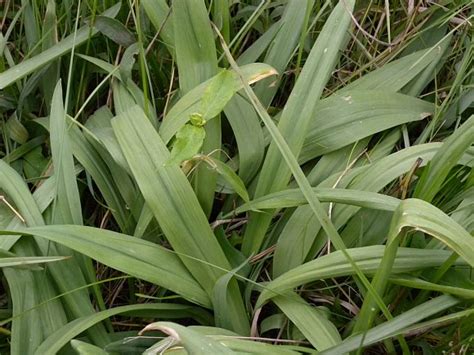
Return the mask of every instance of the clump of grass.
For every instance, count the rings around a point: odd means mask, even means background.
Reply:
[[[381,2],[292,0],[283,2],[265,1],[146,0],[122,3],[84,0],[77,3],[46,1],[6,1],[0,13],[0,110],[2,118],[0,148],[0,249],[4,288],[0,304],[2,351],[15,354],[94,353],[311,353],[436,353],[446,351],[463,354],[472,352],[474,230],[473,209],[474,119],[472,105],[472,15],[469,2]]]

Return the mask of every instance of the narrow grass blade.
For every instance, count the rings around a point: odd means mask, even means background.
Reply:
[[[249,202],[249,195],[243,182],[227,164],[217,159],[210,157],[206,157],[205,160],[210,166],[210,168],[214,169],[218,174],[222,176],[225,180],[232,188],[245,202]]]
[[[447,139],[425,169],[420,179],[417,184],[414,196],[429,202],[432,201],[435,196],[441,188],[450,171],[457,163],[466,150],[474,143],[474,114],[451,135]]]
[[[263,131],[257,114],[251,104],[240,95],[235,95],[227,105],[224,110],[225,115],[232,129],[237,143],[239,159],[239,176],[244,182],[248,182],[256,175],[259,170],[264,157],[265,149],[265,145]]]
[[[47,263],[59,261],[67,259],[67,257],[55,256],[51,257],[4,257],[0,258],[0,268],[7,267],[20,267],[30,265],[34,265]]]
[[[127,47],[136,42],[136,38],[122,23],[115,19],[110,17],[104,16],[96,16],[94,20],[94,25],[95,29],[96,29],[116,43],[122,46]]]
[[[380,68],[361,77],[338,91],[340,93],[354,90],[384,90],[392,92],[398,92],[407,84],[426,68],[434,61],[438,61],[440,56],[444,54],[444,49],[441,45],[427,49],[422,50],[406,56],[384,65]],[[442,43],[450,42],[451,36],[447,36]]]
[[[58,40],[56,9],[56,5],[54,0],[48,0],[42,28],[42,52],[52,47],[57,44]],[[59,60],[55,60],[50,63],[48,68],[42,77],[41,82],[41,88],[45,97],[45,101],[49,109],[54,90],[54,86],[50,84],[58,82],[59,78]]]
[[[278,32],[270,44],[263,62],[268,64],[275,68],[278,73],[283,73],[292,57],[301,37],[301,33],[304,29],[303,27],[306,16],[308,16],[307,12],[311,12],[315,0],[291,0],[286,4],[284,12],[280,21],[280,27]],[[264,106],[266,107],[270,104],[280,85],[272,79],[267,79],[256,85],[255,92]],[[336,37],[335,46],[338,40]]]
[[[229,306],[232,306],[232,301],[230,301],[232,289],[230,286],[231,281],[235,282],[234,276],[244,267],[248,266],[248,261],[246,261],[233,270],[224,275],[216,282],[213,290],[212,299],[214,310],[214,314],[216,326],[225,329],[245,329],[249,324],[239,324],[243,318],[231,317],[228,316],[229,310]],[[230,312],[233,313],[240,311],[237,309]]]
[[[455,305],[461,301],[457,298],[447,295],[443,295],[429,301],[419,306],[413,308],[396,317],[369,330],[367,333],[349,337],[336,346],[321,353],[325,355],[336,355],[356,350],[364,346],[370,345],[403,333],[402,330],[417,323],[419,321]]]
[[[56,198],[53,207],[53,223],[68,223],[82,225],[82,218],[81,203],[74,170],[74,164],[71,146],[63,103],[61,82],[56,85],[51,106],[50,123],[50,134],[52,155],[52,159],[55,170],[55,180],[57,185]]]
[[[146,14],[155,28],[156,31],[159,31],[160,36],[170,50],[174,50],[174,41],[173,18],[173,14],[168,5],[166,0],[144,0],[140,2]]]
[[[473,299],[474,297],[474,290],[458,287],[438,284],[426,281],[422,279],[408,275],[400,275],[395,277],[390,277],[389,282],[394,284],[412,288],[425,290],[439,292],[452,295],[460,298]]]
[[[70,35],[62,40],[54,46],[38,54],[31,58],[25,60],[0,74],[0,89],[3,89],[8,86],[45,65],[67,53],[77,46],[87,41],[91,35],[94,35],[98,32],[86,25],[77,30],[77,32]],[[106,10],[103,14],[103,16],[112,17],[112,18],[116,16],[120,8],[121,4],[119,3]]]

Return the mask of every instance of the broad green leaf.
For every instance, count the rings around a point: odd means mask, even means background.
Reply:
[[[167,322],[158,322],[150,324],[143,329],[141,333],[154,330],[158,330],[168,335],[175,342],[183,346],[189,353],[204,354],[231,354],[235,353],[226,346],[210,337],[203,336],[191,329],[175,323]]]
[[[11,233],[34,235],[66,246],[111,267],[136,277],[164,287],[177,293],[187,299],[210,308],[210,302],[208,297],[182,264],[177,256],[167,249],[145,240],[135,238],[122,234],[97,228],[71,225],[54,225],[41,227],[19,228]]]
[[[335,95],[323,100],[318,104],[314,118],[311,122],[299,158],[300,164],[312,159],[374,134],[396,126],[425,119],[433,113],[435,107],[428,102],[400,94],[386,92],[378,90],[353,90],[344,92],[344,95]]]
[[[165,303],[157,304],[147,303],[149,304],[142,304],[122,306],[109,309],[104,311],[98,312],[92,315],[76,319],[57,331],[41,344],[36,350],[35,354],[42,355],[56,354],[68,343],[73,339],[78,336],[86,330],[106,319],[119,314],[132,314],[145,311],[151,316],[158,312],[160,317],[167,318],[171,318],[180,317],[185,318],[190,317],[195,319],[201,321],[206,319],[207,313],[192,306]]]
[[[237,87],[236,82],[235,73],[228,70],[223,70],[211,79],[210,83],[204,92],[201,105],[201,112],[204,119],[208,120],[218,115],[224,108],[236,91]]]
[[[274,297],[272,300],[285,314],[295,325],[318,351],[322,351],[338,344],[341,342],[341,338],[336,327],[328,320],[321,310],[311,306],[302,298],[294,292],[288,292],[281,296]]]
[[[177,132],[176,136],[176,140],[174,141],[169,159],[164,163],[167,165],[180,165],[183,161],[192,159],[195,155],[199,153],[204,141],[206,133],[204,128],[200,127],[190,124],[186,124]]]
[[[265,288],[262,292],[257,303],[261,305],[271,298],[297,287],[314,281],[354,274],[354,270],[341,251],[336,251],[296,267],[278,277],[269,283],[265,284]],[[452,253],[445,250],[436,250],[409,248],[400,247],[398,250],[391,272],[392,274],[405,273],[421,269],[438,267],[444,263]],[[378,245],[366,247],[347,249],[347,251],[363,272],[369,275],[374,275],[379,268],[384,252],[384,246]],[[467,265],[467,261],[463,260],[457,260],[455,265]]]
[[[276,35],[280,30],[282,24],[281,20],[274,23],[239,56],[235,61],[241,66],[252,63],[257,61],[267,49],[273,40]]]
[[[420,157],[422,159],[421,166],[426,165],[442,145],[441,143],[430,143],[426,144],[413,146],[392,154],[368,165],[352,169],[341,177],[341,172],[333,174],[318,185],[320,188],[336,186],[342,188],[375,192],[380,191],[391,182],[409,171]],[[321,227],[309,206],[299,206],[287,223],[287,227],[282,231],[275,256],[279,258],[277,275],[294,267],[301,264],[306,260],[312,249],[314,253],[318,253],[326,242],[327,236],[319,234]],[[335,205],[331,218],[339,229],[360,209],[356,206],[342,205]],[[474,151],[467,151],[459,161],[459,164],[474,164]],[[354,235],[346,242],[351,246],[358,236]]]
[[[316,105],[325,85],[331,74],[338,58],[340,49],[343,45],[350,22],[349,12],[353,6],[353,2],[349,1],[344,4],[339,3],[330,15],[316,41],[281,115],[278,128],[283,140],[285,140],[291,153],[298,156],[304,141],[309,123],[315,112]],[[282,189],[287,185],[291,175],[291,171],[281,153],[278,142],[273,141],[268,150],[258,181],[255,194],[257,198]],[[245,233],[242,247],[245,254],[250,254],[259,250],[271,221],[271,215],[251,214]]]
[[[166,115],[160,127],[160,135],[167,144],[180,128],[189,121],[190,115],[200,110],[204,93],[211,83],[213,79],[209,79],[196,87],[181,97]],[[254,83],[266,77],[271,76],[276,74],[276,71],[271,67],[265,64],[259,63],[254,63],[242,67],[241,70],[245,79],[249,84]],[[238,76],[234,76],[238,89],[242,89],[242,84]]]
[[[165,162],[169,159],[169,152],[158,134],[138,107],[134,106],[124,114],[113,119],[112,124],[116,136],[133,174],[146,202],[151,209],[166,237],[190,272],[210,296],[215,283],[226,271],[230,270],[230,266],[208,223],[205,215],[185,175],[178,166],[165,166]],[[239,317],[246,317],[237,284],[233,282],[231,286],[233,308],[241,310],[230,316]],[[248,328],[235,330],[240,334],[248,334]]]
[[[232,129],[237,143],[239,158],[239,169],[238,173],[241,179],[245,182],[249,182],[257,173],[263,160],[265,149],[264,137],[258,116],[251,104],[240,95],[235,95],[227,105],[224,110],[225,115]]]
[[[231,14],[231,7],[232,3],[228,0],[219,1],[213,2],[212,12],[213,22],[214,22],[226,41],[229,42],[230,36],[230,32],[231,20],[230,22]]]
[[[399,243],[399,237],[402,233],[402,230],[407,227],[416,229],[434,237],[440,241],[460,256],[470,265],[474,267],[474,240],[471,235],[448,216],[434,206],[421,200],[415,199],[408,199],[401,202],[394,214],[388,236],[385,253],[379,268],[372,282],[379,295],[383,295],[388,281],[388,276],[390,273],[396,257]],[[357,320],[354,330],[356,332],[370,327],[377,313],[377,309],[373,300],[372,295],[367,295],[365,299]]]
[[[260,102],[251,88],[245,82],[241,76],[245,92],[257,111],[260,117],[269,131],[273,140],[276,151],[283,156],[283,161],[288,165],[289,171],[294,177],[298,185],[304,194],[311,208],[324,230],[328,235],[330,240],[336,248],[341,251],[348,261],[355,272],[369,292],[377,301],[378,306],[383,310],[386,317],[391,318],[390,312],[380,297],[376,292],[363,273],[348,253],[342,239],[334,225],[331,221],[321,203],[312,192],[311,186],[285,139]],[[234,69],[238,72],[238,66],[229,51],[228,47],[222,42],[223,48],[227,58]],[[342,9],[337,7],[331,15],[337,18],[337,10]],[[245,236],[242,247],[244,252],[248,252],[245,248]],[[399,340],[405,345],[403,339]],[[268,224],[271,218],[267,218]],[[259,183],[260,183],[262,176],[260,176]],[[327,50],[322,50],[324,54]],[[270,164],[274,163],[270,159]],[[250,245],[254,245],[253,240]],[[296,101],[300,100],[297,96]],[[258,243],[262,242],[261,238]],[[245,231],[248,232],[249,228]]]
[[[134,35],[120,22],[116,19],[104,16],[96,16],[93,24],[96,29],[116,43],[122,46],[127,47],[136,42],[136,40]]]
[[[71,143],[65,110],[63,104],[61,83],[59,81],[54,92],[51,105],[50,124],[50,135],[52,159],[56,186],[55,197],[53,201],[51,223],[70,224],[82,225],[83,221],[82,216],[81,201],[77,184]],[[75,254],[73,260],[68,261],[69,267],[60,271],[70,275],[65,278],[58,287],[64,291],[79,288],[87,283],[95,283],[95,270],[90,259],[80,254]],[[77,292],[67,297],[69,309],[75,317],[79,317],[95,311],[89,298],[87,289],[82,292]],[[92,330],[90,336],[99,344],[103,344],[107,337],[104,326],[100,325],[97,329]],[[97,287],[93,287],[94,294],[99,306],[103,306],[102,295]],[[58,255],[68,255],[71,251],[63,246],[58,246]]]
[[[101,59],[94,57],[89,56],[79,53],[75,53],[75,55],[93,64],[103,70],[107,73],[113,73],[112,75],[115,77],[120,79],[120,75],[118,71],[117,73],[116,67],[112,64]]]
[[[121,80],[125,83],[127,83],[129,79],[131,79],[132,72],[133,66],[135,63],[135,56],[139,54],[139,47],[138,43],[135,43],[131,45],[125,50],[120,63],[120,74]]]
[[[394,211],[400,202],[400,200],[396,198],[381,194],[364,191],[360,191],[347,189],[343,189],[313,188],[314,193],[321,202],[334,202],[358,206],[368,208],[389,211]],[[300,189],[289,189],[276,192],[248,202],[239,207],[231,213],[239,214],[250,210],[273,209],[296,207],[308,203]]]
[[[25,60],[0,74],[0,89],[3,89],[8,86],[45,65],[67,53],[77,46],[87,41],[91,36],[96,34],[98,30],[91,29],[89,25],[85,25],[76,32],[71,34],[52,47],[30,58]],[[112,18],[116,16],[120,8],[121,4],[117,3],[102,14],[104,16]]]

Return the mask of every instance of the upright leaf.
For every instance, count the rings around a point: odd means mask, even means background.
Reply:
[[[217,55],[212,31],[206,7],[203,0],[183,0],[173,2],[173,16],[176,58],[179,76],[180,89],[185,94],[217,73]],[[212,208],[216,183],[216,174],[202,165],[197,170],[194,179],[194,185],[197,196],[206,215],[209,216]],[[221,148],[221,130],[220,119],[216,118],[206,125],[206,138],[203,145],[204,155]]]
[[[309,123],[315,112],[316,105],[326,83],[330,76],[338,58],[340,49],[344,42],[347,30],[350,24],[350,12],[353,6],[353,1],[345,1],[345,3],[340,2],[329,17],[317,39],[284,109],[279,122],[278,128],[294,155],[298,156],[304,141]],[[291,172],[282,156],[276,143],[272,142],[268,150],[256,187],[255,197],[259,197],[282,189],[286,186],[290,178]],[[246,229],[243,244],[243,251],[247,254],[258,252],[264,238],[272,217],[271,215],[251,214],[249,223]]]
[[[112,124],[119,143],[146,202],[151,209],[166,237],[188,269],[207,293],[211,296],[215,282],[226,272],[222,270],[230,270],[230,266],[208,223],[205,215],[185,175],[177,165],[165,165],[170,155],[164,143],[149,122],[140,108],[134,106],[123,114],[113,119]],[[230,285],[232,297],[229,306],[229,315],[240,319],[240,328],[235,330],[241,334],[245,334],[249,332],[244,308],[236,282],[232,281]]]

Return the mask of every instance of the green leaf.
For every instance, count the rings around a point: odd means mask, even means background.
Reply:
[[[403,234],[402,230],[407,227],[415,228],[416,230],[424,232],[436,238],[463,258],[469,265],[474,266],[474,240],[471,235],[458,224],[436,207],[426,202],[416,199],[408,199],[402,201],[394,214],[388,236],[385,253],[379,268],[372,282],[373,286],[377,291],[379,295],[383,295],[387,284],[389,275],[393,266],[397,253],[399,242],[399,236]],[[373,299],[373,295],[367,295],[365,299],[354,328],[354,332],[365,330],[370,327],[377,313],[377,309]]]
[[[460,302],[458,299],[448,295],[443,295],[429,301],[419,306],[413,308],[386,322],[376,326],[365,333],[349,337],[340,344],[321,353],[323,355],[337,355],[360,349],[361,347],[373,344],[383,340],[403,333],[403,330],[423,319],[427,318],[446,309],[455,305]]]
[[[141,333],[153,330],[158,330],[168,335],[174,342],[183,346],[189,353],[204,354],[233,354],[234,352],[224,345],[208,336],[203,336],[191,329],[171,322],[157,322],[150,324],[143,329]]]
[[[55,256],[50,257],[0,257],[0,267],[20,267],[30,265],[34,265],[38,264],[49,263],[64,260],[69,257]]]
[[[429,202],[432,201],[435,196],[441,188],[450,171],[457,163],[466,150],[473,144],[474,140],[474,115],[473,115],[448,137],[426,168],[425,168],[421,177],[417,184],[414,196]]]
[[[243,318],[229,317],[229,311],[228,307],[233,305],[230,301],[232,289],[228,287],[231,281],[239,271],[248,266],[248,260],[245,260],[242,264],[221,277],[215,284],[212,296],[212,301],[214,309],[214,314],[216,326],[226,329],[245,329],[248,324],[237,324],[242,321]]]
[[[8,135],[11,139],[21,144],[23,144],[27,141],[29,137],[29,133],[23,125],[19,120],[15,112],[7,121],[5,125],[5,128]]]
[[[275,68],[277,72],[283,73],[287,70],[289,62],[292,58],[302,36],[305,36],[304,32],[305,30],[304,25],[306,16],[310,16],[314,4],[314,0],[289,0],[286,5],[280,21],[278,25],[278,31],[270,43],[268,43],[268,48],[263,62],[268,64]],[[280,78],[273,78],[264,80],[256,85],[255,90],[256,94],[266,108],[270,104],[280,86],[278,81],[284,78],[283,74]],[[336,37],[333,43],[337,44],[338,39]],[[350,7],[348,3],[348,12]]]
[[[125,51],[122,57],[120,64],[120,74],[121,80],[125,83],[127,83],[129,79],[131,79],[132,72],[133,66],[135,63],[135,56],[139,54],[139,47],[138,43],[134,43],[129,46]]]
[[[433,62],[437,62],[443,54],[445,49],[444,46],[450,42],[452,36],[447,36],[444,40],[442,45],[435,46],[424,50],[421,50],[386,64],[379,68],[365,75],[346,86],[337,93],[345,93],[346,91],[359,90],[382,90],[392,92],[398,92],[414,78],[418,75]]]
[[[183,161],[192,159],[200,150],[203,144],[205,137],[206,133],[204,128],[200,127],[190,124],[186,124],[180,129],[176,135],[176,139],[172,146],[171,155],[164,165],[180,165]]]
[[[82,355],[106,355],[109,353],[98,347],[88,343],[74,339],[72,341],[71,339],[71,344],[72,348],[76,351],[77,354]]]
[[[112,124],[116,136],[133,174],[146,202],[152,211],[166,237],[190,272],[210,296],[215,283],[218,279],[230,269],[230,265],[210,228],[206,217],[185,175],[178,166],[164,166],[169,157],[169,153],[164,143],[142,111],[138,106],[134,106],[125,113],[113,119]],[[236,282],[231,282],[233,308],[240,311],[229,316],[247,318]],[[248,334],[249,328],[235,330],[240,334]]]
[[[321,101],[317,107],[314,118],[311,122],[298,161],[302,163],[347,145],[374,134],[405,123],[414,122],[425,119],[434,112],[434,106],[428,102],[405,95],[377,90],[353,90],[344,91],[344,95],[334,95]]]
[[[202,99],[201,108],[201,112],[204,119],[208,120],[218,115],[223,110],[238,88],[234,72],[227,70],[223,70],[211,79],[209,84],[205,90]]]
[[[176,304],[163,303],[159,304],[147,303],[149,304],[142,304],[122,306],[113,308],[84,317],[76,319],[64,326],[53,334],[40,345],[34,354],[41,355],[53,355],[57,353],[69,342],[74,338],[78,336],[86,330],[110,317],[121,314],[128,314],[132,315],[136,313],[145,312],[149,316],[158,313],[160,317],[167,318],[173,318],[177,317],[188,318],[194,318],[199,321],[205,320],[208,316],[206,312],[191,306]]]
[[[159,31],[160,36],[167,46],[170,52],[173,54],[174,50],[173,18],[173,13],[168,5],[166,0],[142,0],[141,3],[146,14],[155,28],[156,31]]]
[[[389,281],[394,284],[412,288],[420,289],[450,294],[461,298],[474,299],[474,290],[465,288],[442,285],[426,281],[416,277],[408,275],[400,275],[395,277],[390,277]]]
[[[293,292],[288,292],[281,296],[274,297],[272,300],[296,326],[317,350],[321,351],[341,343],[341,338],[336,327],[326,317],[321,310],[311,306],[300,296]]]
[[[316,41],[281,115],[278,126],[278,131],[288,147],[288,153],[298,156],[304,141],[310,121],[314,116],[317,103],[332,72],[339,56],[339,51],[345,42],[346,33],[351,21],[350,16],[353,6],[353,0],[338,4],[330,15]],[[259,176],[255,194],[257,198],[285,188],[289,181],[292,172],[280,150],[280,142],[273,140],[269,148]],[[247,255],[259,251],[272,218],[272,215],[251,214],[244,236],[242,250]]]
[[[52,47],[31,58],[27,59],[5,71],[0,74],[0,89],[3,89],[15,82],[45,65],[67,53],[77,46],[87,41],[91,36],[97,34],[96,30],[92,29],[87,25],[85,25],[76,32],[68,36]],[[116,16],[120,8],[121,4],[117,3],[104,12],[103,16],[114,18]]]
[[[388,211],[394,211],[398,206],[400,200],[393,197],[381,194],[364,191],[360,191],[348,189],[313,188],[315,194],[321,202],[332,202]],[[244,204],[228,215],[242,213],[251,210],[274,209],[293,207],[303,205],[308,203],[300,189],[290,189],[273,193],[251,201]]]
[[[216,47],[206,5],[204,0],[182,0],[172,2],[174,33],[175,57],[178,71],[180,91],[185,94],[200,84],[217,74],[218,67]],[[216,173],[202,166],[198,166],[193,179],[194,190],[206,216],[210,215],[214,201],[216,182]],[[203,151],[205,155],[221,148],[221,119],[217,117],[205,125],[206,137],[203,143]]]
[[[62,94],[62,89],[61,82],[58,82],[55,89],[51,106],[50,123],[50,133],[52,157],[54,168],[55,180],[57,185],[56,198],[53,207],[53,223],[68,223],[82,225],[82,219],[81,202],[78,189],[76,182],[76,176],[74,170],[74,164],[71,145],[66,120],[66,114],[64,110]]]
[[[53,225],[41,227],[20,228],[8,234],[18,234],[34,235],[66,246],[111,267],[128,274],[164,287],[177,293],[187,299],[210,308],[210,301],[206,294],[189,273],[174,253],[151,242],[103,229],[82,226],[66,225]],[[1,234],[7,234],[4,230]]]
[[[201,157],[204,161],[208,163],[210,167],[223,177],[226,181],[233,189],[245,202],[249,202],[249,196],[247,191],[245,185],[236,173],[228,165],[221,161],[210,156],[206,157]]]
[[[314,281],[343,276],[354,275],[355,272],[341,251],[334,252],[293,268],[265,285],[265,288],[260,295],[257,305],[261,305],[271,298],[282,294],[297,287]],[[451,255],[451,251],[441,250],[420,249],[412,248],[406,248],[400,247],[391,270],[391,274],[404,273],[421,269],[438,267],[444,263]],[[347,249],[348,253],[361,270],[368,275],[374,275],[379,268],[384,252],[384,246],[378,245],[366,247]],[[468,265],[467,261],[463,260],[457,260],[455,265]]]
[[[94,26],[96,29],[116,43],[126,48],[136,42],[135,36],[120,22],[117,20],[109,17],[103,16],[96,16],[94,20]]]
[[[167,144],[180,128],[189,121],[191,113],[192,114],[200,111],[202,103],[202,98],[206,90],[212,82],[212,78],[197,86],[196,87],[181,97],[166,115],[160,127],[160,135]],[[254,63],[241,67],[242,74],[248,83],[254,83],[266,77],[277,74],[273,68],[265,64],[259,63]],[[242,84],[239,78],[236,75],[235,79],[238,90],[242,88]]]

